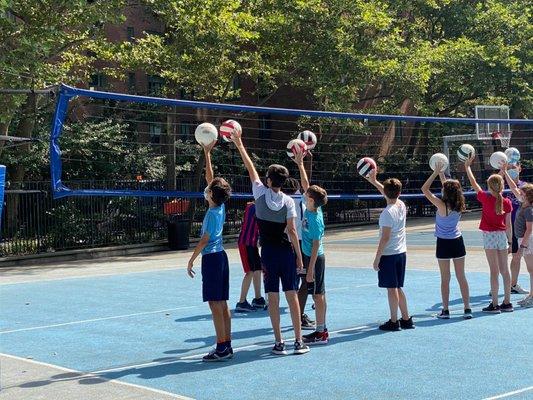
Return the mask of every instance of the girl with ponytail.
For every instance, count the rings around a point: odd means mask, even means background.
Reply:
[[[462,187],[459,181],[445,178],[442,172],[442,165],[436,165],[434,172],[427,180],[421,189],[427,199],[437,208],[435,224],[436,250],[436,257],[438,261],[441,277],[441,291],[443,308],[437,317],[441,319],[450,319],[449,303],[451,259],[453,261],[456,277],[460,288],[464,306],[463,318],[468,319],[473,317],[469,299],[469,287],[465,273],[465,262],[466,250],[459,224],[462,214],[466,209]],[[442,184],[442,194],[441,198],[433,194],[430,189],[438,174]]]
[[[491,175],[487,181],[488,192],[484,192],[477,182],[472,172],[471,167],[474,157],[465,160],[465,169],[470,182],[477,195],[477,200],[482,204],[482,214],[479,228],[483,234],[483,240],[486,257],[489,264],[492,302],[487,307],[483,308],[484,312],[492,313],[513,312],[513,307],[510,299],[511,287],[511,278],[507,259],[512,241],[512,227],[511,220],[512,204],[510,200],[503,197],[504,183],[502,176],[495,174]],[[498,278],[501,273],[504,285],[504,302],[498,306],[498,293],[499,285]]]

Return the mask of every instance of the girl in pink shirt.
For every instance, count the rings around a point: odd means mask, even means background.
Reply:
[[[508,263],[508,253],[512,238],[512,229],[511,220],[512,204],[510,200],[503,197],[504,181],[500,175],[496,174],[491,175],[487,180],[488,192],[484,192],[477,182],[471,170],[472,158],[465,160],[465,170],[472,186],[477,194],[477,198],[482,206],[482,214],[479,228],[483,233],[484,248],[490,271],[491,294],[492,300],[488,307],[483,308],[483,312],[493,313],[512,312],[513,308],[510,298],[511,288],[511,281]],[[502,275],[504,286],[504,300],[502,304],[498,305],[499,274]]]

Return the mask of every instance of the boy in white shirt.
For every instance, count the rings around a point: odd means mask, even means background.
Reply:
[[[378,287],[387,288],[390,311],[390,320],[379,326],[379,330],[390,331],[398,331],[402,329],[411,329],[415,327],[413,321],[408,312],[406,297],[402,289],[404,282],[406,263],[406,234],[405,227],[407,210],[405,205],[399,198],[403,186],[398,179],[393,178],[385,180],[383,184],[376,179],[377,170],[373,169],[366,178],[386,198],[387,206],[382,212],[379,219],[380,233],[380,239],[373,264],[373,268],[378,272]],[[400,310],[402,318],[398,321],[398,307]]]

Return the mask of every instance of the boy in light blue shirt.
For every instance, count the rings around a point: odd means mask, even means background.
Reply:
[[[300,172],[301,181],[301,185],[304,191],[304,200],[306,208],[302,222],[302,249],[304,266],[307,270],[305,278],[307,282],[308,293],[312,295],[315,305],[316,325],[316,329],[313,333],[303,336],[304,343],[311,345],[316,344],[327,344],[329,340],[329,336],[326,325],[326,310],[325,287],[324,274],[325,276],[325,259],[323,245],[324,228],[325,228],[323,215],[321,207],[327,203],[327,192],[322,188],[316,185],[309,185],[309,183],[303,162],[304,155],[301,153],[295,155],[294,159]]]
[[[216,348],[202,358],[204,362],[219,361],[233,357],[233,350],[231,346],[231,316],[227,302],[229,298],[229,267],[228,258],[222,244],[222,235],[225,218],[225,202],[229,199],[231,192],[231,186],[222,178],[214,178],[210,155],[210,153],[216,142],[209,145],[203,145],[206,163],[206,180],[208,185],[204,191],[204,196],[210,207],[204,216],[201,232],[201,237],[188,263],[187,271],[190,277],[194,278],[193,264],[198,255],[202,253],[202,262],[201,266],[203,301],[208,302],[213,318],[217,340]]]

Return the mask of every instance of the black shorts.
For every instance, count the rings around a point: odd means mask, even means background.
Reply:
[[[238,247],[243,268],[245,273],[258,271],[262,270],[260,257],[259,255],[259,251],[257,247],[244,245],[239,245]]]
[[[261,261],[263,272],[264,288],[266,293],[275,292],[279,292],[279,281],[281,280],[283,291],[298,290],[298,279],[295,255],[291,245],[268,245],[266,244],[261,247]]]
[[[229,267],[228,258],[226,253],[224,250],[219,252],[206,254],[202,256],[201,272],[202,274],[202,285],[203,301],[223,301],[229,299]]]
[[[446,260],[462,258],[466,256],[466,251],[463,238],[461,235],[460,237],[453,239],[449,239],[437,238],[436,251],[436,258],[440,260]]]
[[[379,264],[378,279],[378,286],[384,288],[399,288],[403,287],[406,267],[406,252],[398,254],[381,256]]]
[[[307,282],[308,294],[314,295],[315,294],[325,294],[325,282],[324,278],[325,274],[325,255],[318,255],[315,263],[314,274],[314,282]],[[311,258],[303,254],[303,260],[304,266],[307,270]],[[305,277],[301,279],[305,280]]]

